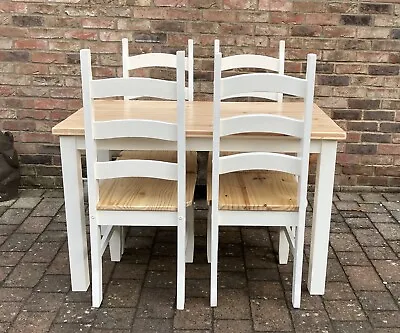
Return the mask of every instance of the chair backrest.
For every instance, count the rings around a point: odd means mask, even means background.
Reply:
[[[225,78],[221,78],[221,53],[217,53],[215,57],[214,72],[214,106],[213,127],[212,202],[213,209],[218,209],[219,176],[226,173],[248,170],[274,170],[292,174],[299,176],[298,196],[299,210],[305,214],[305,209],[307,205],[307,185],[313,103],[316,62],[316,54],[309,54],[307,58],[307,70],[305,79],[298,78],[272,73],[256,73],[239,75]],[[249,114],[220,119],[221,101],[227,96],[255,91],[263,91],[279,92],[304,98],[304,108],[303,119],[296,119],[276,114]],[[299,139],[299,149],[296,156],[273,152],[248,152],[225,156],[220,156],[220,144],[224,137],[241,133],[272,133],[289,136]]]
[[[243,54],[223,57],[221,61],[221,69],[222,71],[245,68],[250,68],[266,70],[276,72],[282,75],[284,74],[285,54],[285,41],[281,40],[279,43],[279,57],[277,58],[262,55],[248,54]],[[233,95],[225,97],[224,99],[236,97],[256,97],[281,102],[283,98],[283,93],[274,93],[266,90],[262,92],[237,93]],[[214,55],[220,52],[220,40],[214,40]]]
[[[90,50],[86,49],[80,51],[84,115],[89,202],[90,209],[95,209],[98,200],[99,180],[103,179],[133,177],[142,177],[174,180],[178,182],[178,213],[184,213],[185,207],[185,186],[186,164],[184,100],[185,69],[184,50],[176,53],[176,81],[171,81],[148,78],[112,78],[93,80],[92,75]],[[122,96],[138,95],[177,101],[177,123],[172,123],[141,119],[106,120],[108,121],[95,120],[94,109],[94,99]],[[159,161],[134,159],[103,162],[98,158],[98,144],[107,140],[114,140],[118,138],[147,138],[177,142],[177,163],[172,163]]]
[[[127,38],[122,38],[122,53],[123,75],[124,79],[129,77],[129,70],[152,67],[157,67],[176,68],[176,54],[160,53],[148,53],[136,55],[129,55],[129,46]],[[188,73],[188,84],[185,88],[185,99],[189,101],[193,101],[194,89],[194,64],[193,43],[193,39],[188,39],[188,54],[185,58],[185,69]],[[125,96],[124,99],[130,99],[142,97],[137,95],[135,96]]]

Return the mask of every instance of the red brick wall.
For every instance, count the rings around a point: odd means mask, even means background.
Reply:
[[[282,38],[286,40],[287,72],[299,75],[304,74],[304,63],[307,53],[314,52],[319,56],[316,95],[317,102],[348,134],[347,142],[339,144],[336,183],[344,185],[400,186],[400,78],[399,74],[400,28],[400,0],[372,1],[365,0],[309,1],[287,0],[34,0],[16,1],[0,0],[0,112],[3,129],[13,131],[22,162],[25,185],[61,186],[58,139],[51,134],[51,127],[81,106],[79,49],[92,48],[95,77],[121,75],[121,37],[127,37],[133,41],[130,52],[169,51],[184,47],[187,39],[192,36],[195,41],[196,99],[211,99],[212,43],[217,36],[221,41],[224,55],[245,52],[276,55],[278,41]]]

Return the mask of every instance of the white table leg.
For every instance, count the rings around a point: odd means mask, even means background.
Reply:
[[[312,229],[310,257],[308,276],[308,288],[311,295],[323,295],[325,291],[325,286],[327,262],[332,202],[335,169],[337,141],[321,141],[321,151],[318,159],[316,183],[314,201]]]
[[[81,164],[81,155],[77,148],[75,136],[60,136],[60,143],[62,168],[66,218],[69,256],[70,266],[71,282],[73,291],[87,291],[90,282],[86,233],[84,207],[83,188]]]

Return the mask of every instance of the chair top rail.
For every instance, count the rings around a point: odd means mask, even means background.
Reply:
[[[240,93],[261,92],[265,91],[279,93],[279,92],[290,95],[301,97],[305,97],[307,89],[307,81],[304,79],[272,73],[252,73],[246,74],[237,75],[221,79],[221,99],[234,94]]]
[[[131,55],[127,60],[126,66],[129,71],[134,69],[152,67],[159,67],[176,68],[176,54],[160,53],[147,53],[145,54]],[[189,66],[188,61],[188,57],[185,57],[185,70],[188,70]]]
[[[277,72],[279,71],[279,63],[280,63],[279,59],[267,56],[262,55],[246,54],[242,54],[240,55],[236,55],[224,57],[222,58],[221,67],[222,71],[233,69],[246,68],[253,68],[271,70]]]

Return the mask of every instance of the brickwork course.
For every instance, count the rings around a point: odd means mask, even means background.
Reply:
[[[24,186],[36,185],[48,187],[62,186],[58,138],[51,135],[51,127],[82,106],[79,60],[79,49],[91,48],[95,78],[121,76],[121,39],[126,36],[131,41],[130,50],[132,54],[155,51],[162,52],[174,52],[185,47],[187,39],[193,38],[195,43],[195,99],[212,100],[213,40],[220,38],[223,55],[253,53],[277,56],[279,39],[286,40],[286,74],[304,77],[306,54],[314,51],[318,57],[316,88],[316,103],[347,132],[347,140],[338,146],[336,185],[344,185],[396,187],[400,185],[400,78],[399,74],[400,34],[400,0],[315,0],[309,1],[287,0],[30,0],[0,0],[0,115],[3,129],[14,133],[21,159]],[[141,71],[135,74],[171,78],[171,72],[159,70]]]
[[[400,327],[400,202],[396,193],[338,192],[334,194],[328,262],[326,291],[324,296],[310,296],[306,287],[312,206],[309,206],[306,233],[305,260],[301,309],[293,309],[291,305],[291,263],[279,266],[277,254],[278,233],[276,228],[248,228],[226,227],[220,229],[219,274],[219,302],[216,308],[209,307],[210,266],[206,257],[206,208],[204,200],[196,200],[195,223],[195,248],[194,263],[186,265],[186,301],[184,310],[176,311],[176,228],[135,227],[129,230],[126,248],[120,263],[111,263],[107,249],[103,260],[104,301],[99,309],[92,308],[90,288],[87,292],[71,292],[63,199],[61,190],[30,190],[22,191],[17,199],[0,203],[0,332],[15,333],[221,333],[285,332],[300,333],[320,332],[337,333],[399,333]]]

